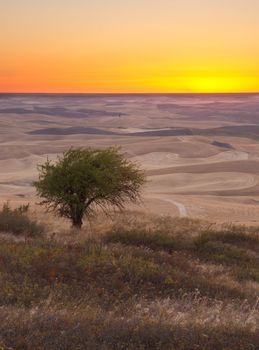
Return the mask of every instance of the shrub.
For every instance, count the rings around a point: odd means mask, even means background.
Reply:
[[[199,238],[199,241],[203,241],[204,243],[210,241],[216,241],[221,242],[225,244],[232,244],[243,247],[247,247],[250,249],[258,249],[259,243],[259,238],[258,234],[254,233],[254,228],[251,232],[249,228],[245,228],[241,226],[232,226],[223,226],[221,230],[207,230],[203,231]]]
[[[0,212],[0,231],[13,234],[19,236],[19,235],[34,236],[40,235],[44,231],[44,227],[33,220],[31,220],[27,214],[29,207],[28,205],[24,205],[17,208],[13,210],[9,205],[9,203],[5,203],[2,208]]]
[[[114,243],[121,243],[126,245],[139,246],[147,247],[154,250],[165,250],[170,252],[178,247],[179,243],[180,243],[178,239],[168,234],[164,234],[161,232],[155,232],[144,230],[134,230],[136,229],[128,230],[127,229],[123,231],[121,230],[116,231],[112,230],[113,231],[108,232],[105,238],[107,242]]]

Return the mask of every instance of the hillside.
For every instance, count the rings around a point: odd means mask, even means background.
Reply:
[[[258,308],[259,282],[259,237],[257,228],[212,225],[206,222],[184,218],[156,217],[133,212],[105,221],[101,217],[79,234],[64,228],[54,232],[51,221],[41,235],[38,226],[30,226],[30,236],[25,236],[26,224],[23,231],[11,229],[9,234],[1,233],[0,256],[0,301],[1,305],[0,320],[0,341],[3,349],[27,350],[46,349],[50,350],[79,349],[115,349],[240,350],[256,350],[259,343],[259,312]],[[0,227],[3,231],[3,217],[0,216]]]

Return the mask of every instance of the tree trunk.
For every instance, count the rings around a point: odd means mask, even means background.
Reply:
[[[75,228],[80,230],[82,226],[83,222],[82,221],[82,216],[80,215],[75,216],[77,217],[72,218],[72,226]]]

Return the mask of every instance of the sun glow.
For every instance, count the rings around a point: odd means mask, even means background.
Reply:
[[[205,77],[192,77],[188,78],[188,84],[191,91],[196,92],[196,91],[201,92],[207,93],[222,92],[226,92],[226,93],[235,91],[236,92],[252,91],[250,92],[257,91],[257,88],[255,78],[245,77],[211,76],[207,76]]]
[[[259,92],[259,23],[258,19],[259,7],[258,0],[142,0],[100,0],[92,1],[76,0],[72,1],[50,0],[39,1],[27,0],[19,1],[2,1],[0,15],[0,45],[1,49],[0,62],[0,92],[161,92]]]

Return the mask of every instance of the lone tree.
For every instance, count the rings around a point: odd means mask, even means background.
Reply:
[[[47,160],[44,164],[39,166],[39,177],[38,181],[34,183],[38,196],[43,200],[39,203],[46,206],[48,211],[52,211],[63,217],[70,219],[74,227],[81,228],[84,216],[89,217],[98,207],[105,211],[111,207],[123,209],[127,202],[135,202],[139,201],[141,188],[145,181],[145,175],[134,163],[124,157],[117,148],[109,148],[102,150],[87,148],[82,148],[74,149],[72,148],[59,157],[56,163]]]

